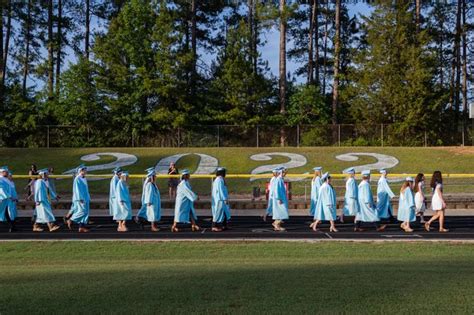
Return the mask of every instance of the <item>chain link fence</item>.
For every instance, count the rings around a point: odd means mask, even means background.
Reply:
[[[412,129],[401,131],[398,126],[387,124],[368,125],[364,124],[310,125],[286,126],[276,126],[260,125],[251,127],[235,125],[204,125],[156,130],[151,130],[142,134],[132,131],[128,137],[123,131],[119,136],[110,131],[101,131],[79,126],[63,126],[47,125],[38,127],[38,131],[35,135],[35,146],[42,147],[70,147],[93,146],[124,147],[281,147],[283,138],[285,146],[295,147],[312,146],[454,146],[474,146],[474,123],[470,125],[462,125],[452,130],[436,133],[432,131],[427,131]],[[401,133],[409,136],[400,137]]]

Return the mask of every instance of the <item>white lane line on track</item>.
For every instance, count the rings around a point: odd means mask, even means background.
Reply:
[[[392,234],[390,235],[386,235],[382,234],[381,237],[392,238],[422,238],[422,236],[417,234],[400,234],[396,235]]]

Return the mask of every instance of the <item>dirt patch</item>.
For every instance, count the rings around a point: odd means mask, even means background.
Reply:
[[[439,149],[442,149],[451,152],[457,155],[474,155],[474,147],[470,146],[472,147],[444,147]]]

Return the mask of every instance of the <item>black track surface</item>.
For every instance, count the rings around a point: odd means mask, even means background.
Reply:
[[[416,230],[412,233],[406,233],[401,230],[398,222],[388,223],[387,229],[383,232],[376,232],[372,226],[363,226],[365,232],[353,232],[353,223],[337,224],[338,233],[329,233],[329,224],[322,224],[318,232],[314,232],[308,227],[311,222],[311,217],[292,217],[283,226],[288,230],[281,232],[272,231],[271,219],[264,223],[260,217],[235,217],[230,224],[231,229],[223,232],[211,232],[211,217],[201,217],[198,223],[201,228],[200,232],[192,232],[189,225],[178,226],[181,232],[171,233],[170,228],[172,221],[172,217],[164,217],[159,225],[160,232],[151,232],[149,223],[142,228],[134,222],[128,222],[129,231],[124,233],[116,232],[116,224],[106,217],[91,217],[90,233],[77,233],[77,225],[72,232],[61,222],[61,229],[50,234],[45,227],[45,232],[32,232],[31,220],[27,218],[20,218],[16,225],[18,231],[9,233],[7,224],[0,225],[0,240],[43,240],[56,239],[61,240],[68,239],[72,240],[83,239],[91,240],[112,239],[155,239],[159,240],[194,239],[198,240],[241,239],[249,240],[272,239],[294,239],[321,240],[325,239],[346,240],[370,239],[377,240],[450,240],[474,240],[474,216],[457,216],[453,217],[447,217],[446,226],[450,229],[450,233],[441,233],[437,232],[438,225],[433,223],[431,232],[426,232],[419,223],[414,223],[412,227]]]

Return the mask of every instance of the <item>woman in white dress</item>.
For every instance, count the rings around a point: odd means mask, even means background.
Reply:
[[[414,189],[415,193],[415,197],[416,215],[420,217],[420,223],[423,224],[425,223],[424,217],[424,213],[426,209],[426,199],[424,194],[425,182],[425,177],[423,173],[420,173],[416,175]]]
[[[433,221],[439,219],[439,232],[448,232],[449,230],[444,228],[444,221],[446,205],[443,195],[442,175],[440,171],[435,171],[432,176],[431,181],[431,186],[433,194],[431,206],[433,211],[435,211],[435,215],[433,215],[429,221],[425,223],[425,230],[430,232],[430,226]]]

